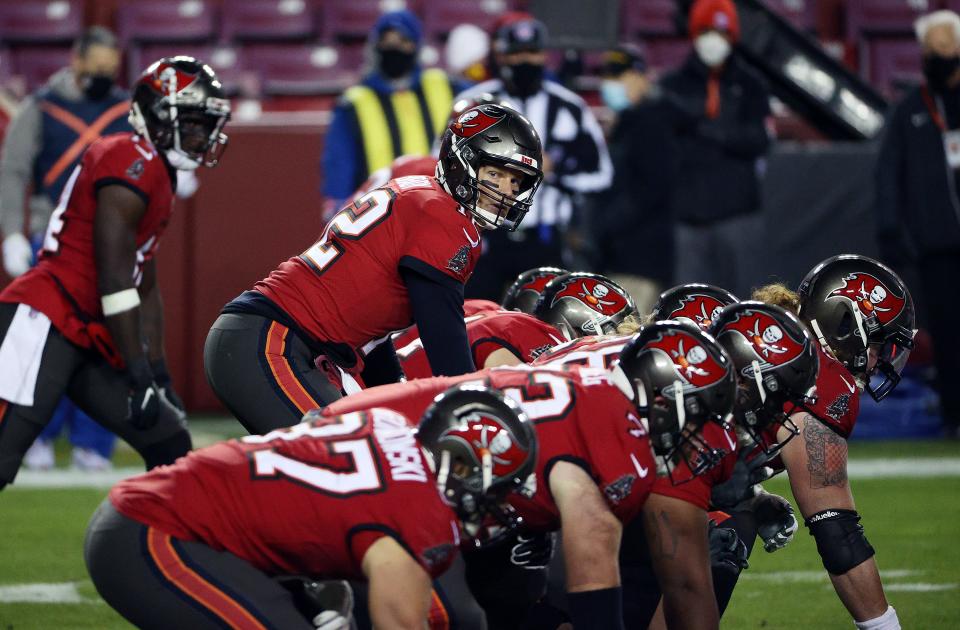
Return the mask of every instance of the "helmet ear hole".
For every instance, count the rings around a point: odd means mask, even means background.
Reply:
[[[845,310],[839,321],[837,329],[837,337],[840,339],[844,339],[848,337],[853,330],[853,317],[851,311]]]

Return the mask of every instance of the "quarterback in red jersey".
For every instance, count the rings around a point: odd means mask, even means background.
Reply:
[[[209,333],[204,352],[206,375],[216,394],[253,434],[296,423],[305,411],[332,402],[341,396],[335,366],[360,377],[367,386],[398,381],[402,375],[389,335],[417,323],[433,372],[450,376],[474,371],[463,319],[463,287],[479,258],[482,229],[516,229],[526,212],[542,178],[540,140],[530,122],[512,109],[486,104],[462,114],[445,133],[436,177],[410,176],[391,181],[343,209],[329,221],[320,239],[302,254],[283,263],[265,279],[227,305]],[[316,364],[332,366],[324,371]]]
[[[98,422],[120,435],[140,452],[148,467],[171,462],[191,448],[182,406],[171,385],[164,358],[163,317],[154,256],[172,210],[177,171],[215,165],[227,139],[222,130],[231,110],[216,76],[208,66],[190,57],[163,58],[149,67],[135,84],[130,119],[135,132],[109,135],[90,145],[65,187],[48,227],[38,265],[17,279],[0,294],[0,488],[13,481],[24,453],[46,424],[64,393]]]
[[[430,579],[444,573],[457,554],[461,533],[472,542],[492,517],[502,528],[516,525],[503,501],[533,473],[537,449],[536,434],[518,406],[494,391],[473,389],[446,393],[425,414],[415,431],[406,417],[384,408],[327,418],[314,411],[295,427],[214,445],[194,452],[174,464],[125,481],[115,486],[90,523],[85,546],[86,564],[99,593],[114,608],[139,628],[191,627],[313,628],[274,577],[295,574],[316,579],[367,579],[370,583],[370,613],[376,627],[423,627],[430,605]]]
[[[843,255],[824,260],[808,273],[796,294],[777,284],[758,290],[753,297],[795,310],[822,346],[816,404],[790,416],[797,434],[780,452],[796,501],[837,594],[858,626],[889,630],[900,628],[895,609],[887,603],[872,547],[865,537],[847,476],[847,438],[853,430],[861,391],[865,390],[878,401],[894,388],[913,344],[915,313],[909,290],[895,272],[875,260],[855,255]],[[785,439],[790,427],[781,427],[777,436]],[[882,382],[876,388],[871,385],[871,376]]]
[[[380,169],[371,174],[365,182],[361,185],[350,199],[348,203],[354,203],[366,194],[376,189],[385,186],[390,180],[414,175],[431,176],[436,172],[437,158],[430,156],[403,155],[398,157],[388,166]]]

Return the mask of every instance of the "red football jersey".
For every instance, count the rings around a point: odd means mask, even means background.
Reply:
[[[432,577],[442,574],[452,561],[459,545],[459,522],[441,497],[433,476],[406,418],[391,410],[372,409],[367,413],[354,413],[277,430],[262,436],[250,436],[191,452],[172,465],[159,467],[145,474],[120,482],[109,494],[111,502],[122,514],[183,540],[200,541],[217,550],[227,550],[269,574],[295,574],[335,578],[362,578],[361,563],[366,550],[381,536],[392,535]]]
[[[849,438],[854,428],[859,411],[859,401],[861,392],[853,376],[841,362],[826,353],[818,345],[819,359],[819,369],[816,381],[816,401],[808,405],[810,412],[844,438]]]
[[[609,379],[606,371],[575,367],[569,371],[518,366],[491,369],[456,377],[435,377],[371,388],[335,402],[326,408],[323,413],[331,415],[376,407],[394,408],[416,423],[437,395],[457,383],[476,381],[492,386],[518,402],[535,425],[539,443],[535,487],[525,494],[511,494],[511,503],[531,529],[539,531],[555,530],[560,527],[559,512],[548,487],[545,474],[558,461],[570,461],[583,466],[595,480],[614,514],[623,522],[628,522],[639,512],[653,484],[656,469],[646,432],[637,418],[632,404]]]
[[[433,269],[462,284],[470,277],[480,253],[480,232],[470,217],[432,177],[410,176],[391,181],[387,186],[373,191],[332,218],[318,242],[301,255],[289,259],[254,287],[276,304],[304,331],[316,340],[345,344],[358,353],[369,342],[410,326],[413,322],[409,298],[399,270],[403,264],[415,269]]]
[[[501,310],[501,306],[495,302],[481,299],[468,299],[464,301],[464,313],[465,317],[471,316],[482,312],[492,310],[494,311]]]
[[[432,176],[436,173],[437,158],[430,156],[422,156],[405,155],[397,157],[389,166],[380,169],[371,174],[347,202],[352,203],[373,190],[384,186],[393,179],[414,175]]]
[[[97,193],[103,186],[120,185],[133,191],[147,203],[147,211],[138,224],[136,235],[137,259],[132,273],[136,286],[141,282],[143,264],[153,258],[160,238],[172,214],[175,177],[149,141],[129,132],[108,135],[91,144],[65,185],[58,205],[50,219],[39,262],[36,266],[15,280],[0,295],[0,301],[26,304],[45,314],[59,331],[72,342],[85,348],[96,347],[87,326],[89,321],[103,321],[95,262],[94,241],[94,221],[97,209]],[[101,326],[96,339],[117,354],[108,332]]]
[[[482,312],[465,318],[466,328],[474,363],[478,368],[482,368],[490,354],[503,347],[520,358],[522,362],[528,363],[550,348],[563,340],[562,334],[552,326],[526,314],[514,311],[499,310]],[[415,325],[395,342],[396,351],[407,379],[427,378],[433,375]]]
[[[708,423],[702,431],[704,441],[709,447],[724,451],[725,455],[719,464],[697,477],[676,485],[666,476],[656,478],[652,493],[679,498],[704,509],[708,507],[711,490],[714,485],[729,479],[735,463],[736,437],[734,430],[726,430],[714,423]],[[569,342],[546,353],[537,359],[533,364],[555,367],[562,365],[586,365],[595,368],[609,369],[618,359],[621,352],[632,336],[590,336]],[[674,477],[679,480],[689,479],[690,472],[686,462],[682,462],[674,472]]]

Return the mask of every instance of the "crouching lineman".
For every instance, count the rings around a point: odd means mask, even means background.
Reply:
[[[885,265],[861,255],[843,255],[830,258],[815,266],[804,279],[797,294],[777,284],[755,291],[754,298],[795,310],[820,343],[820,368],[817,383],[817,401],[790,415],[797,436],[781,450],[782,468],[786,468],[793,494],[837,594],[860,629],[893,630],[901,628],[895,609],[887,603],[874,556],[876,551],[866,539],[847,476],[848,439],[855,426],[861,392],[865,390],[879,402],[896,386],[913,344],[915,313],[911,295],[902,280]],[[791,427],[780,427],[777,436],[781,442]],[[874,376],[879,383],[875,388],[871,381]]]
[[[0,488],[13,481],[24,453],[49,421],[64,394],[98,422],[122,437],[141,454],[148,468],[174,461],[192,447],[180,401],[173,391],[164,356],[163,314],[154,256],[173,209],[176,172],[216,165],[228,138],[221,132],[231,113],[221,85],[210,67],[191,57],[174,57],[157,60],[134,84],[130,120],[135,132],[108,135],[91,144],[65,185],[59,205],[51,217],[38,264],[0,292]]]
[[[425,412],[418,428],[396,411],[375,408],[332,418],[313,412],[295,427],[222,443],[189,454],[174,464],[115,485],[90,522],[85,543],[85,562],[96,588],[105,601],[138,628],[296,628],[334,627],[334,610],[318,611],[312,625],[276,575],[369,580],[371,620],[377,628],[424,628],[431,603],[430,578],[442,574],[456,556],[462,535],[470,545],[485,533],[489,522],[509,531],[517,522],[504,502],[508,494],[524,484],[537,463],[537,436],[517,404],[490,390],[473,388],[451,393]]]
[[[540,139],[530,122],[514,110],[496,105],[483,105],[461,114],[445,133],[435,177],[411,176],[394,180],[349,205],[331,219],[318,242],[301,255],[292,258],[225,307],[209,333],[204,352],[206,375],[215,393],[251,433],[262,433],[277,427],[297,424],[304,413],[341,397],[338,368],[360,376],[366,385],[396,382],[402,377],[389,334],[417,323],[433,373],[455,375],[474,371],[463,320],[463,288],[480,254],[481,230],[516,229],[528,210],[542,178]]]
[[[623,628],[619,562],[621,531],[646,506],[650,489],[660,483],[658,474],[685,480],[704,473],[725,458],[722,451],[709,445],[719,443],[732,453],[733,436],[720,426],[730,417],[734,398],[734,378],[729,361],[710,337],[676,322],[659,324],[648,336],[639,336],[623,349],[623,367],[612,371],[577,366],[567,369],[528,366],[492,369],[452,379],[436,377],[370,389],[332,404],[324,413],[334,414],[382,406],[415,416],[434,396],[454,383],[477,383],[496,388],[519,403],[534,424],[540,445],[534,485],[527,494],[512,495],[511,503],[524,521],[526,534],[541,534],[561,528],[568,608],[575,628]],[[683,557],[661,563],[668,597],[681,609],[676,617],[691,628],[716,628],[717,612],[710,580],[705,512],[682,522]],[[503,615],[518,594],[503,586],[505,579],[497,572],[497,577],[470,581],[475,595],[490,615]],[[522,612],[511,616],[515,627],[530,627]],[[684,406],[680,422],[675,414],[677,399]],[[655,463],[654,453],[662,456],[662,464]],[[663,370],[657,380],[652,367]]]

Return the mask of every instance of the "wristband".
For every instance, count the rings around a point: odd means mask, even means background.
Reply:
[[[139,294],[136,288],[131,288],[100,297],[104,316],[108,317],[134,309],[140,305],[140,299]]]
[[[622,607],[622,588],[617,587],[603,589],[568,593],[567,598],[570,610],[570,616],[575,630],[622,630],[624,626]]]

